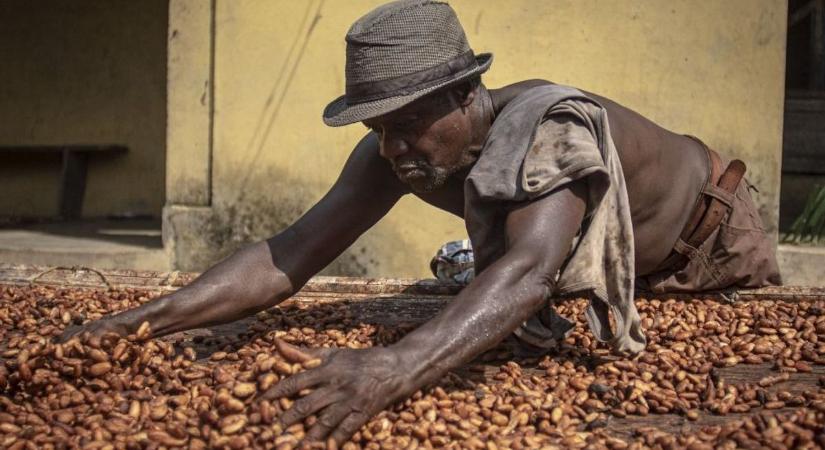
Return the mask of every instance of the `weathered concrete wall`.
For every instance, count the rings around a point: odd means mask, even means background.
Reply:
[[[495,1],[465,0],[453,2],[475,51],[493,51],[496,59],[483,81],[491,88],[528,78],[543,78],[597,92],[623,103],[675,131],[699,135],[715,148],[748,160],[751,180],[759,187],[763,215],[770,225],[776,222],[781,141],[786,3],[772,0],[694,1],[617,0],[612,3],[594,0],[537,2],[529,0]],[[344,91],[344,35],[352,22],[381,1],[310,1],[216,0],[214,12],[214,42],[204,37],[200,49],[214,44],[214,104],[211,170],[211,208],[167,207],[168,242],[182,243],[174,235],[182,235],[191,245],[176,245],[176,262],[181,268],[196,269],[249,239],[265,237],[283,229],[321,197],[335,179],[351,148],[366,131],[360,124],[338,129],[324,127],[320,118],[324,105]],[[333,265],[328,272],[376,276],[426,276],[429,258],[443,241],[464,237],[463,222],[409,197]],[[175,133],[175,123],[170,121],[170,133]]]
[[[169,126],[167,134],[167,148],[174,149],[167,154],[166,176],[168,204],[192,206],[208,206],[211,202],[212,127],[213,89],[212,79],[213,73],[213,2],[203,0],[170,2],[168,40],[168,98],[167,115]]]
[[[55,0],[3,0],[0,4],[0,145],[90,143],[113,143],[129,146],[127,155],[91,160],[83,215],[94,216],[129,213],[159,215],[164,201],[165,145],[167,0],[117,0],[95,1]],[[0,215],[25,216],[55,216],[57,212],[57,194],[60,165],[58,156],[0,155]]]

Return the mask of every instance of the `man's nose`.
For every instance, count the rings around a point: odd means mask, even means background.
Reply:
[[[381,156],[389,160],[393,160],[409,151],[409,147],[406,141],[399,137],[393,137],[385,135],[381,143],[380,150]]]

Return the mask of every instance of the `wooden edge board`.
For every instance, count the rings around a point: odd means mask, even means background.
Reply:
[[[4,263],[0,263],[0,284],[48,285],[70,287],[105,288],[127,288],[153,290],[175,290],[189,283],[197,277],[198,273],[142,271],[115,269],[100,269],[78,266],[38,266]],[[317,276],[311,279],[297,295],[307,297],[330,295],[339,296],[343,294],[379,296],[385,295],[422,296],[453,296],[461,290],[461,286],[456,284],[444,284],[434,279],[372,278]],[[778,286],[732,292],[676,293],[661,294],[638,292],[637,297],[652,299],[690,299],[694,298],[715,299],[720,301],[741,300],[767,300],[796,301],[825,299],[825,287],[787,286]]]

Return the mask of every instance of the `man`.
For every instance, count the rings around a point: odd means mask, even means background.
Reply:
[[[654,291],[694,291],[780,284],[771,242],[765,234],[742,176],[745,168],[738,160],[728,165],[696,139],[674,134],[608,99],[536,79],[489,91],[478,77],[491,66],[492,54],[474,55],[453,10],[445,3],[428,0],[405,0],[380,7],[357,21],[347,34],[346,94],[327,106],[323,120],[333,127],[361,121],[372,130],[355,148],[330,192],[293,225],[268,241],[247,246],[201,275],[189,286],[139,307],[66,332],[65,339],[80,331],[130,333],[147,320],[154,336],[232,321],[273,306],[291,296],[392,208],[402,195],[413,194],[432,205],[464,218],[476,253],[476,277],[440,314],[388,348],[305,350],[324,362],[318,367],[286,379],[264,395],[273,399],[314,388],[281,418],[285,427],[315,413],[318,419],[307,434],[309,439],[347,440],[367,419],[515,333],[533,346],[548,347],[560,337],[546,316],[550,295],[581,294],[593,299],[587,316],[596,337],[610,342],[616,351],[634,353],[645,347],[632,299],[634,282]],[[284,355],[295,355],[297,350],[279,342]],[[615,328],[609,326],[608,311],[613,313]]]

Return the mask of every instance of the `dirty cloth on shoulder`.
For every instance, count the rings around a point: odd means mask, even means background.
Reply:
[[[576,294],[591,298],[585,315],[590,328],[597,340],[610,343],[615,352],[633,354],[642,351],[646,345],[634,299],[634,243],[629,204],[623,173],[611,135],[606,112],[598,103],[576,89],[558,85],[531,88],[511,100],[495,119],[480,156],[465,183],[465,222],[475,253],[476,276],[506,252],[504,223],[509,210],[535,200],[573,181],[586,180],[588,192],[585,220],[557,277],[554,291],[549,293],[547,308],[552,308],[552,298]],[[615,330],[610,327],[609,312],[613,315]],[[528,320],[520,329],[530,328]]]

